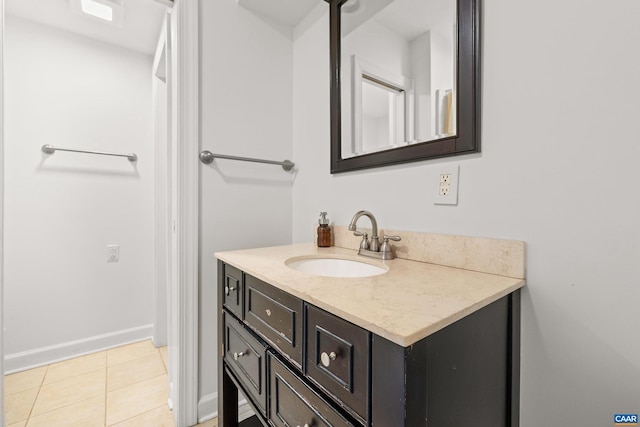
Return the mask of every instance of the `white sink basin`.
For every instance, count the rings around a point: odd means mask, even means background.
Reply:
[[[366,263],[348,259],[330,258],[293,258],[286,261],[285,265],[297,271],[308,273],[321,276],[332,277],[366,277],[380,275],[386,273],[388,269]]]

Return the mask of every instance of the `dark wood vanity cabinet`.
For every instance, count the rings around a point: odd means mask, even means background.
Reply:
[[[302,426],[306,425],[317,427],[350,427],[355,426],[329,403],[300,379],[299,374],[280,361],[274,353],[269,353],[270,377],[270,388],[271,394],[270,405],[269,422],[276,427]]]
[[[223,313],[225,331],[224,336],[224,363],[235,375],[243,385],[243,390],[248,393],[263,416],[267,414],[266,410],[267,406],[266,364],[267,346],[255,337],[248,331],[231,315]]]
[[[407,347],[403,347],[310,304],[218,260],[219,314],[219,354],[218,425],[222,427],[238,427],[238,390],[243,392],[262,424],[268,427],[370,427],[506,427],[519,425],[519,367],[520,293],[516,291]],[[230,281],[239,291],[237,300],[227,293]]]
[[[302,328],[303,302],[297,298],[249,275],[245,275],[244,288],[244,319],[245,323],[280,352],[283,356],[287,358],[299,368],[302,368]]]
[[[371,334],[363,329],[311,305],[307,305],[305,314],[306,334],[306,356],[305,373],[308,379],[323,391],[337,400],[345,404],[344,408],[358,420],[366,424],[368,417],[370,384],[369,380],[370,360],[370,346]]]
[[[224,307],[237,316],[241,318],[243,317],[242,308],[242,289],[241,285],[243,280],[243,273],[235,267],[226,264],[221,284],[223,293],[219,301],[223,302]]]

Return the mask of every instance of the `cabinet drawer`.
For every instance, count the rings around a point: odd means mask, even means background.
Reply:
[[[276,427],[310,426],[317,427],[345,427],[354,425],[341,415],[324,400],[304,383],[272,354],[268,354],[270,366],[270,422]]]
[[[302,367],[302,316],[303,304],[301,300],[251,276],[245,275],[245,294],[244,321],[299,367]]]
[[[361,328],[313,306],[307,304],[306,311],[307,344],[306,361],[306,373],[309,378],[327,392],[349,406],[357,418],[366,423],[368,418],[369,396],[369,361],[370,333]]]
[[[265,346],[231,316],[225,313],[224,316],[225,327],[224,348],[224,360],[243,385],[246,392],[250,394],[262,412],[266,417],[266,373]]]
[[[224,264],[223,287],[224,285],[223,296],[223,302],[224,306],[239,317],[242,317],[242,298],[243,294],[242,290],[243,274],[240,270],[228,264]]]

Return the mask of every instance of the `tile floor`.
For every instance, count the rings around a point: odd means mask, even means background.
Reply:
[[[149,340],[136,343],[5,376],[5,422],[8,427],[99,427],[174,427],[172,415],[167,406],[168,387],[167,372],[167,347],[156,349]],[[217,420],[197,425],[203,427],[217,427]]]

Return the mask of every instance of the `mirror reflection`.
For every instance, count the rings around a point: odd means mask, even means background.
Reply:
[[[342,159],[456,135],[456,73],[457,17],[456,0],[349,0],[341,8],[341,63]]]

